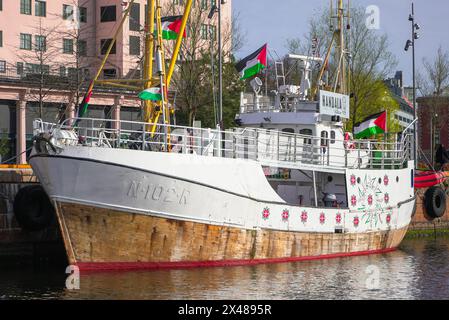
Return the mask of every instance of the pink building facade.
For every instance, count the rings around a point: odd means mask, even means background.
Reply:
[[[55,88],[45,88],[45,112],[36,105],[42,100],[42,91],[33,84],[33,75],[45,72],[56,79],[73,79],[75,74],[86,87],[100,63],[127,6],[129,1],[110,0],[0,0],[0,142],[2,157],[2,162],[13,156],[18,155],[16,163],[26,163],[26,151],[32,144],[32,121],[36,118],[52,121],[74,116],[76,107],[82,97],[61,82]],[[106,78],[132,77],[138,75],[143,51],[143,34],[145,19],[145,6],[148,0],[136,0],[130,15],[119,34],[111,55],[101,77]],[[96,90],[91,100],[90,116],[130,120],[137,120],[140,116],[140,102],[133,93],[115,90]],[[216,0],[195,0],[195,7],[200,8],[206,12],[202,28],[211,28],[217,23],[216,16],[211,20],[207,19],[207,13]],[[170,7],[173,12],[182,12],[184,0],[162,0],[163,9]],[[231,0],[222,5],[222,18],[224,25],[231,23]]]

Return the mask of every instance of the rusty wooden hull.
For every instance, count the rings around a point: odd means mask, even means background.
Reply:
[[[55,202],[58,216],[68,256],[69,262],[77,265],[83,270],[127,269],[142,268],[185,267],[233,265],[295,261],[310,259],[328,258],[386,252],[393,250],[400,244],[408,228],[383,231],[356,233],[327,233],[293,232],[265,229],[251,230],[227,226],[222,226],[164,218],[78,204],[59,202]]]

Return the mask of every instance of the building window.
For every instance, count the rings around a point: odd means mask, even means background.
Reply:
[[[66,67],[64,66],[60,66],[59,71],[60,76],[62,77],[66,77],[67,75],[66,71]]]
[[[200,0],[201,2],[201,9],[203,10],[207,10],[208,6],[208,0]]]
[[[27,50],[31,50],[32,48],[32,38],[31,34],[25,34],[21,33],[20,36],[20,49]]]
[[[29,74],[49,74],[49,70],[50,70],[49,66],[47,65],[36,64],[26,63],[25,65],[26,73]]]
[[[39,35],[35,35],[35,47],[36,51],[46,51],[46,37],[44,36]]]
[[[215,25],[210,25],[209,28],[209,35],[211,40],[215,41],[216,39],[217,34],[217,30]]]
[[[35,16],[46,17],[46,3],[47,2],[43,1],[36,0],[35,3]]]
[[[331,137],[330,143],[333,144],[335,143],[336,136],[336,132],[333,130],[331,130],[330,135],[330,139]]]
[[[101,22],[105,22],[116,21],[116,6],[103,6],[105,7],[101,7],[100,11],[101,17]]]
[[[2,60],[0,60],[0,73],[6,73],[6,61]]]
[[[24,66],[23,62],[17,62],[16,67],[17,73],[18,75],[22,75],[24,72]]]
[[[0,31],[0,47],[3,47],[3,31]]]
[[[63,39],[63,53],[68,54],[73,54],[73,39]]]
[[[0,0],[0,11],[4,10],[3,9],[3,5],[2,0]]]
[[[31,0],[21,0],[20,3],[20,13],[22,14],[31,15],[32,13],[31,4]]]
[[[83,23],[87,23],[87,8],[85,7],[79,7],[79,21]]]
[[[311,129],[301,129],[299,133],[302,135],[307,136],[312,136],[313,133]],[[306,144],[311,145],[312,143],[312,139],[310,138],[304,138],[304,144]]]
[[[83,57],[87,56],[87,42],[84,40],[78,40],[77,45],[77,50],[78,56],[83,56]]]
[[[134,3],[132,6],[130,11],[129,26],[130,31],[140,31],[140,4],[138,3]]]
[[[134,55],[139,56],[140,54],[140,37],[138,36],[130,36],[129,41],[130,55]]]
[[[103,75],[105,79],[117,78],[116,77],[117,73],[116,69],[104,69],[103,71]]]
[[[63,7],[63,18],[64,20],[68,20],[73,18],[73,6],[64,4]]]
[[[108,49],[110,45],[113,40],[114,39],[101,39],[101,54],[104,55],[106,54]],[[110,54],[116,54],[116,42],[114,42],[114,43],[111,50]]]
[[[204,24],[202,24],[201,27],[201,38],[205,40],[209,39],[208,38],[208,25]]]

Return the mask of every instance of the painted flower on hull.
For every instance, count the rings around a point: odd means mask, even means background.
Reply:
[[[356,206],[357,203],[357,199],[355,195],[352,195],[351,198],[351,204],[352,206]]]
[[[389,183],[389,178],[386,174],[384,177],[384,181],[383,179],[384,183],[384,184],[386,187]]]
[[[284,209],[282,213],[282,219],[283,221],[287,221],[289,218],[289,211],[288,209]]]
[[[358,227],[360,221],[359,220],[358,216],[355,216],[353,222],[355,227]]]
[[[385,203],[389,203],[389,194],[387,193],[385,193],[384,198]]]
[[[304,210],[301,214],[301,220],[303,223],[307,222],[308,216],[307,212],[305,211]]]
[[[386,219],[386,221],[389,225],[391,221],[391,214],[387,214]]]
[[[270,212],[268,207],[267,207],[263,209],[262,216],[264,220],[267,220],[269,218]]]
[[[350,180],[350,182],[352,186],[356,184],[356,176],[355,175],[351,175]]]
[[[368,195],[367,201],[369,206],[370,205],[371,206],[373,202],[373,198],[372,195]]]
[[[338,224],[340,224],[342,220],[342,216],[341,213],[337,213],[336,218],[337,225]]]
[[[320,213],[319,221],[320,219],[320,224],[324,224],[325,222],[325,218],[326,220],[325,215],[322,211],[322,213]]]

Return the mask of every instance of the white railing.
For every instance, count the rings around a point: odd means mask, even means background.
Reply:
[[[406,136],[399,142],[381,142],[369,140],[363,140],[345,141],[277,131],[253,128],[236,128],[224,131],[191,127],[157,124],[154,133],[150,132],[153,125],[149,123],[106,119],[82,118],[84,119],[68,119],[59,125],[48,123],[36,119],[34,123],[35,133],[46,132],[52,132],[56,129],[73,130],[77,132],[76,140],[70,143],[75,144],[112,148],[120,148],[164,152],[186,153],[207,156],[248,159],[258,161],[265,165],[280,167],[296,167],[300,164],[307,165],[343,168],[368,168],[379,169],[404,167],[411,157],[410,148],[410,135]],[[75,129],[69,124],[76,123]]]

